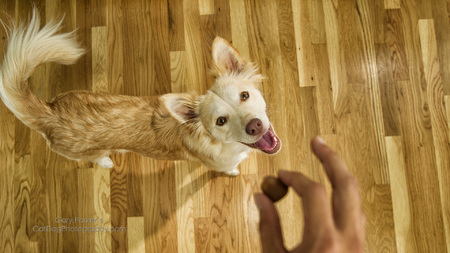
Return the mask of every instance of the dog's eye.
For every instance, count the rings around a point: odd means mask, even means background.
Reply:
[[[250,95],[249,94],[247,91],[245,91],[240,94],[241,100],[242,101],[244,101],[248,99]]]
[[[221,126],[223,126],[226,122],[227,124],[227,118],[225,117],[219,117],[216,122],[216,125]]]

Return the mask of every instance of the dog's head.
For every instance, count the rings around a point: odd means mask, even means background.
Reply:
[[[213,137],[222,142],[228,143],[237,142],[262,151],[269,154],[275,154],[281,149],[281,142],[275,133],[266,113],[266,104],[259,88],[263,77],[257,73],[257,69],[252,63],[241,57],[237,51],[227,42],[224,39],[217,37],[214,42],[212,48],[212,54],[214,63],[213,72],[216,78],[215,82],[212,87],[193,104],[187,106],[186,102],[181,102],[169,104],[168,108],[172,111],[172,115],[180,121],[184,123],[195,118],[200,122]]]

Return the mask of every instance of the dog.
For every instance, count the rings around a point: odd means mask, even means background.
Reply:
[[[35,8],[30,22],[27,26],[21,25],[8,29],[8,44],[3,64],[0,68],[0,96],[3,102],[23,124],[40,133],[53,151],[69,159],[94,162],[105,168],[113,168],[114,163],[108,156],[113,152],[134,152],[150,158],[164,160],[184,160],[199,161],[210,169],[232,176],[239,175],[238,165],[247,157],[250,151],[258,149],[268,154],[276,154],[281,148],[281,142],[267,116],[265,101],[260,90],[260,86],[263,78],[256,65],[243,58],[228,42],[218,37],[213,41],[212,50],[214,84],[204,95],[185,93],[141,97],[95,93],[88,91],[72,91],[60,94],[47,103],[31,92],[28,85],[28,80],[34,70],[42,63],[51,62],[68,65],[76,62],[85,52],[76,41],[74,32],[58,34],[62,21],[57,22],[51,21],[41,29],[38,11]]]

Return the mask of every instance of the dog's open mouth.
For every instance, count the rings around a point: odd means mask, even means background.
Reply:
[[[274,154],[278,152],[280,150],[281,146],[281,142],[278,137],[274,132],[272,126],[270,126],[270,127],[266,133],[256,142],[251,144],[243,143],[244,144],[250,147],[258,149],[266,153],[270,154]]]

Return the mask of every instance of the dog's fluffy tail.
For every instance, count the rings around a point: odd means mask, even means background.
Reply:
[[[73,32],[69,33],[57,34],[61,26],[62,20],[59,22],[50,22],[40,30],[40,20],[38,12],[35,8],[29,26],[18,25],[12,27],[9,32],[8,45],[2,66],[0,66],[0,97],[8,108],[23,122],[30,127],[36,129],[45,118],[51,114],[51,110],[48,104],[33,94],[30,90],[27,81],[37,66],[46,62],[55,62],[66,65],[75,63],[76,60],[83,55],[84,51],[75,40]]]

